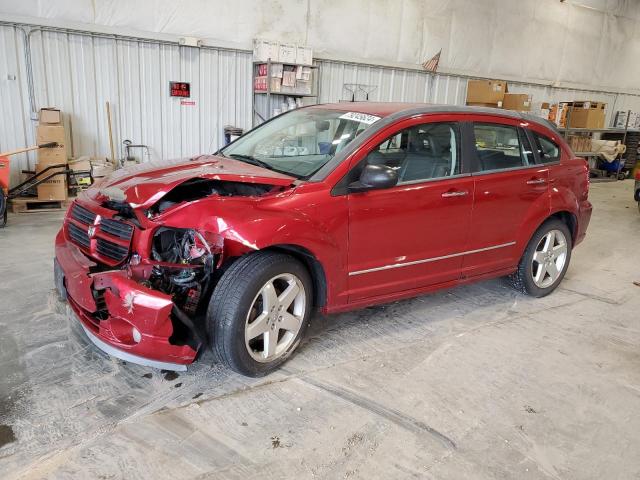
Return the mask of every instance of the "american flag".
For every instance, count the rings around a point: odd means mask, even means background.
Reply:
[[[425,70],[429,72],[435,73],[437,70],[442,50],[441,50],[429,60],[423,63],[422,65]]]

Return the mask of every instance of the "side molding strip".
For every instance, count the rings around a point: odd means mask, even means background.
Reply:
[[[349,272],[349,276],[353,276],[385,270],[409,266],[437,261],[461,256],[469,254],[473,254],[511,246],[516,244],[516,241],[511,242],[479,249],[461,252],[443,256],[425,259],[402,263],[392,264],[374,268],[351,272]]]

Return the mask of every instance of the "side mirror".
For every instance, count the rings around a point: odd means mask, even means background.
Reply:
[[[385,165],[379,165],[367,164],[363,170],[358,181],[354,182],[349,185],[349,192],[360,192],[368,190],[381,189],[389,188],[395,186],[398,182],[398,173],[392,168]]]

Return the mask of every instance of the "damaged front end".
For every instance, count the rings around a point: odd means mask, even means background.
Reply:
[[[278,189],[273,185],[201,178],[192,178],[173,186],[143,205],[130,203],[111,192],[112,187],[92,191],[83,195],[71,205],[57,238],[55,267],[56,285],[80,320],[88,336],[99,348],[116,357],[136,363],[171,370],[184,370],[196,357],[198,352],[207,342],[206,315],[209,299],[219,277],[225,257],[223,237],[217,232],[205,231],[195,223],[179,229],[166,219],[186,206],[203,209],[204,205],[195,206],[203,199],[228,196],[259,197]]]

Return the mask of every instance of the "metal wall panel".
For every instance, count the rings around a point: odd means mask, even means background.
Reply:
[[[252,60],[250,52],[208,48],[195,49],[166,43],[78,33],[51,31],[34,28],[30,34],[36,107],[57,106],[65,112],[71,152],[77,157],[85,155],[100,157],[110,156],[105,103],[109,101],[112,111],[113,137],[117,157],[123,157],[122,140],[149,145],[151,159],[167,159],[215,151],[224,143],[223,127],[228,124],[248,129],[252,122]],[[370,101],[398,101],[464,105],[467,79],[459,76],[427,73],[419,70],[320,60],[319,102],[351,101],[352,94],[344,88],[345,84],[355,83],[377,86],[369,95]],[[5,120],[0,123],[0,151],[35,144],[35,122],[31,119],[22,28],[0,25],[0,107]],[[640,96],[555,88],[532,84],[510,83],[510,91],[532,93],[535,102],[591,99],[607,102],[607,126],[613,111],[629,109],[640,111]],[[180,99],[168,97],[169,81],[191,81],[192,105],[181,105]],[[18,183],[21,169],[34,168],[35,155],[13,157],[11,183]],[[282,97],[275,97],[269,110],[278,107]],[[355,100],[366,100],[365,92],[358,92]],[[258,104],[259,111],[265,111],[266,105]],[[264,96],[257,96],[257,102],[264,102]]]
[[[358,83],[377,86],[368,99],[376,101],[424,102],[438,104],[465,105],[467,78],[443,74],[431,74],[421,71],[387,67],[378,67],[323,60],[319,62],[321,69],[321,102],[333,102],[352,99],[352,95],[343,85],[351,83]],[[534,107],[544,101],[549,102],[587,100],[604,102],[608,104],[605,125],[611,125],[613,111],[631,109],[640,112],[640,96],[624,95],[592,91],[565,89],[546,86],[509,82],[509,91],[513,93],[532,93]],[[364,100],[364,93],[356,94],[356,100]]]
[[[230,124],[246,129],[251,128],[251,76],[252,60],[250,52],[221,50],[208,48],[197,49],[157,42],[142,41],[33,29],[30,35],[36,107],[54,106],[64,110],[70,156],[110,157],[106,109],[106,102],[110,103],[112,114],[113,138],[117,158],[124,157],[123,141],[127,139],[136,144],[147,144],[151,159],[167,159],[215,151],[223,144],[223,125]],[[30,118],[22,29],[0,25],[0,80],[5,88],[0,88],[0,107],[7,121],[0,122],[0,151],[34,144],[36,122]],[[180,98],[171,98],[168,93],[170,80],[191,82],[191,96],[183,105]],[[20,169],[34,168],[35,154],[29,162],[27,155],[13,157],[11,184],[20,180]],[[135,155],[147,160],[140,150],[134,150]],[[8,80],[14,74],[17,80]]]
[[[3,117],[0,123],[0,152],[21,148],[33,141],[30,135],[30,122],[24,112],[25,86],[21,80],[24,76],[24,64],[22,32],[13,28],[0,28],[0,111]],[[34,156],[30,159],[26,153],[10,157],[11,164],[10,183],[14,184],[18,183],[21,177],[20,170],[34,167]]]

